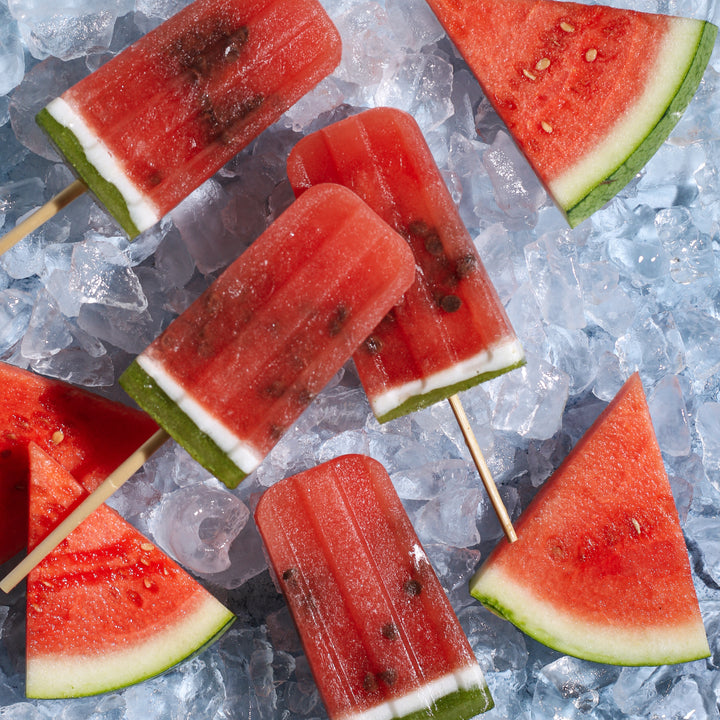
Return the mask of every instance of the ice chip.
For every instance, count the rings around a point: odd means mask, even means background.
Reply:
[[[194,571],[205,574],[222,572],[230,566],[229,554],[230,546],[249,518],[250,511],[242,501],[227,491],[201,484],[184,487],[166,495],[156,511],[153,523],[154,533],[159,543],[181,564]]]

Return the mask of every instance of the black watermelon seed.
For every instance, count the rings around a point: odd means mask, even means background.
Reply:
[[[421,593],[422,589],[422,584],[416,579],[408,579],[403,585],[403,589],[406,595],[413,597],[417,596]]]
[[[386,685],[391,686],[397,681],[397,672],[394,668],[390,668],[383,670],[380,674],[380,678]]]
[[[335,315],[331,320],[329,326],[329,332],[331,337],[335,337],[339,334],[350,315],[350,310],[344,306],[339,306],[336,311]]]
[[[375,677],[372,672],[367,672],[363,679],[363,688],[368,692],[373,692],[377,690],[378,686],[377,681]]]
[[[455,312],[459,310],[462,304],[461,299],[456,295],[450,294],[444,296],[439,300],[439,304],[442,309],[446,312],[451,313]]]
[[[470,254],[459,259],[456,264],[456,270],[457,276],[461,279],[471,274],[477,268],[477,260],[475,256]]]
[[[374,355],[380,352],[382,348],[383,344],[381,340],[377,337],[372,335],[366,339],[364,344],[366,350],[369,354]]]
[[[394,623],[390,622],[384,624],[381,629],[381,633],[385,638],[390,640],[394,640],[398,638],[398,632],[396,627]]]

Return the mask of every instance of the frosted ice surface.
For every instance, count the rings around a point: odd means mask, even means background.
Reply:
[[[17,32],[17,26],[8,9],[5,5],[0,5],[0,96],[6,95],[21,82],[25,71],[24,49]]]
[[[673,375],[668,375],[661,379],[648,395],[648,403],[658,442],[665,453],[675,456],[687,456],[691,449],[691,440],[687,409],[678,377]]]

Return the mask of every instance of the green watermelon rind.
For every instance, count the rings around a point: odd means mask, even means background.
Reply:
[[[691,62],[679,85],[674,90],[670,89],[671,100],[665,111],[655,125],[639,144],[611,174],[595,183],[578,202],[569,207],[562,208],[571,227],[575,227],[602,207],[630,182],[658,150],[669,136],[697,91],[713,51],[718,29],[715,25],[708,22],[702,22],[702,26]]]
[[[427,720],[431,718],[454,720],[469,720],[477,715],[488,711],[494,707],[494,702],[486,685],[467,689],[461,689],[436,699],[431,708],[425,708],[400,716],[394,716],[392,720]]]
[[[131,218],[127,204],[118,188],[111,182],[105,178],[89,160],[76,135],[67,127],[59,123],[44,107],[36,116],[36,122],[46,133],[60,152],[87,186],[89,190],[116,220],[132,240],[141,232]]]
[[[164,657],[156,665],[148,664],[147,649],[140,646],[137,662],[132,662],[132,647],[123,653],[122,664],[131,669],[124,677],[118,676],[117,669],[112,666],[112,655],[95,658],[77,658],[73,656],[52,659],[50,672],[41,669],[40,674],[53,678],[47,683],[35,680],[29,671],[26,697],[33,699],[65,699],[85,697],[118,690],[159,676],[173,669],[180,663],[199,655],[223,636],[236,620],[236,616],[214,598],[209,598],[200,610],[172,628],[165,629],[167,634],[180,638],[197,635],[197,627],[203,625],[202,618],[210,613],[217,616],[210,623],[213,627],[204,637],[181,648],[173,654]],[[135,674],[132,668],[143,667],[146,669]],[[82,667],[85,663],[89,668],[89,672],[83,674]],[[42,664],[44,660],[39,660],[38,665]],[[105,667],[106,661],[110,667]]]
[[[388,412],[376,417],[377,421],[382,424],[427,407],[458,393],[490,380],[525,365],[527,360],[524,357],[517,362],[502,368],[482,373],[456,383],[438,388],[423,394],[413,396]]]
[[[134,360],[120,378],[119,382],[126,392],[194,458],[229,488],[235,488],[248,474],[240,469],[216,443],[209,435],[199,429],[195,423],[160,387],[153,378],[142,369]]]
[[[689,662],[710,656],[704,632],[695,632],[696,627],[669,633],[662,643],[668,650],[659,652],[646,649],[647,643],[638,635],[629,634],[623,639],[621,628],[617,634],[618,641],[614,644],[608,640],[608,628],[597,626],[591,627],[570,617],[564,617],[561,610],[531,596],[531,588],[523,590],[496,573],[482,567],[469,582],[470,594],[496,615],[510,622],[529,636],[546,646],[561,653],[592,662],[630,667],[651,666]],[[542,618],[554,617],[556,624],[564,625],[564,632],[550,633],[543,625]],[[644,639],[651,635],[657,643],[666,628],[658,627],[644,633]],[[603,652],[591,650],[594,637],[599,637],[599,644],[604,648]],[[506,597],[507,601],[499,599],[499,595]]]

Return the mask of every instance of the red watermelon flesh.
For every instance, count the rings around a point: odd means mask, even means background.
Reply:
[[[199,650],[220,635],[234,621],[234,616],[181,568],[106,505],[101,506],[29,574],[27,586],[27,647],[26,692],[29,697],[76,697],[116,689],[156,675]],[[30,442],[30,507],[29,546],[33,547],[88,494],[70,474],[35,444]]]
[[[627,665],[655,665],[687,661],[708,656],[709,650],[692,578],[685,542],[639,376],[634,374],[539,492],[515,525],[518,539],[513,545],[501,541],[470,582],[471,593],[480,601],[540,641],[563,652],[593,661]]]
[[[158,429],[154,421],[146,414],[58,380],[43,377],[0,361],[0,563],[9,559],[24,547],[27,537],[28,442],[33,441],[71,473],[90,492]]]

